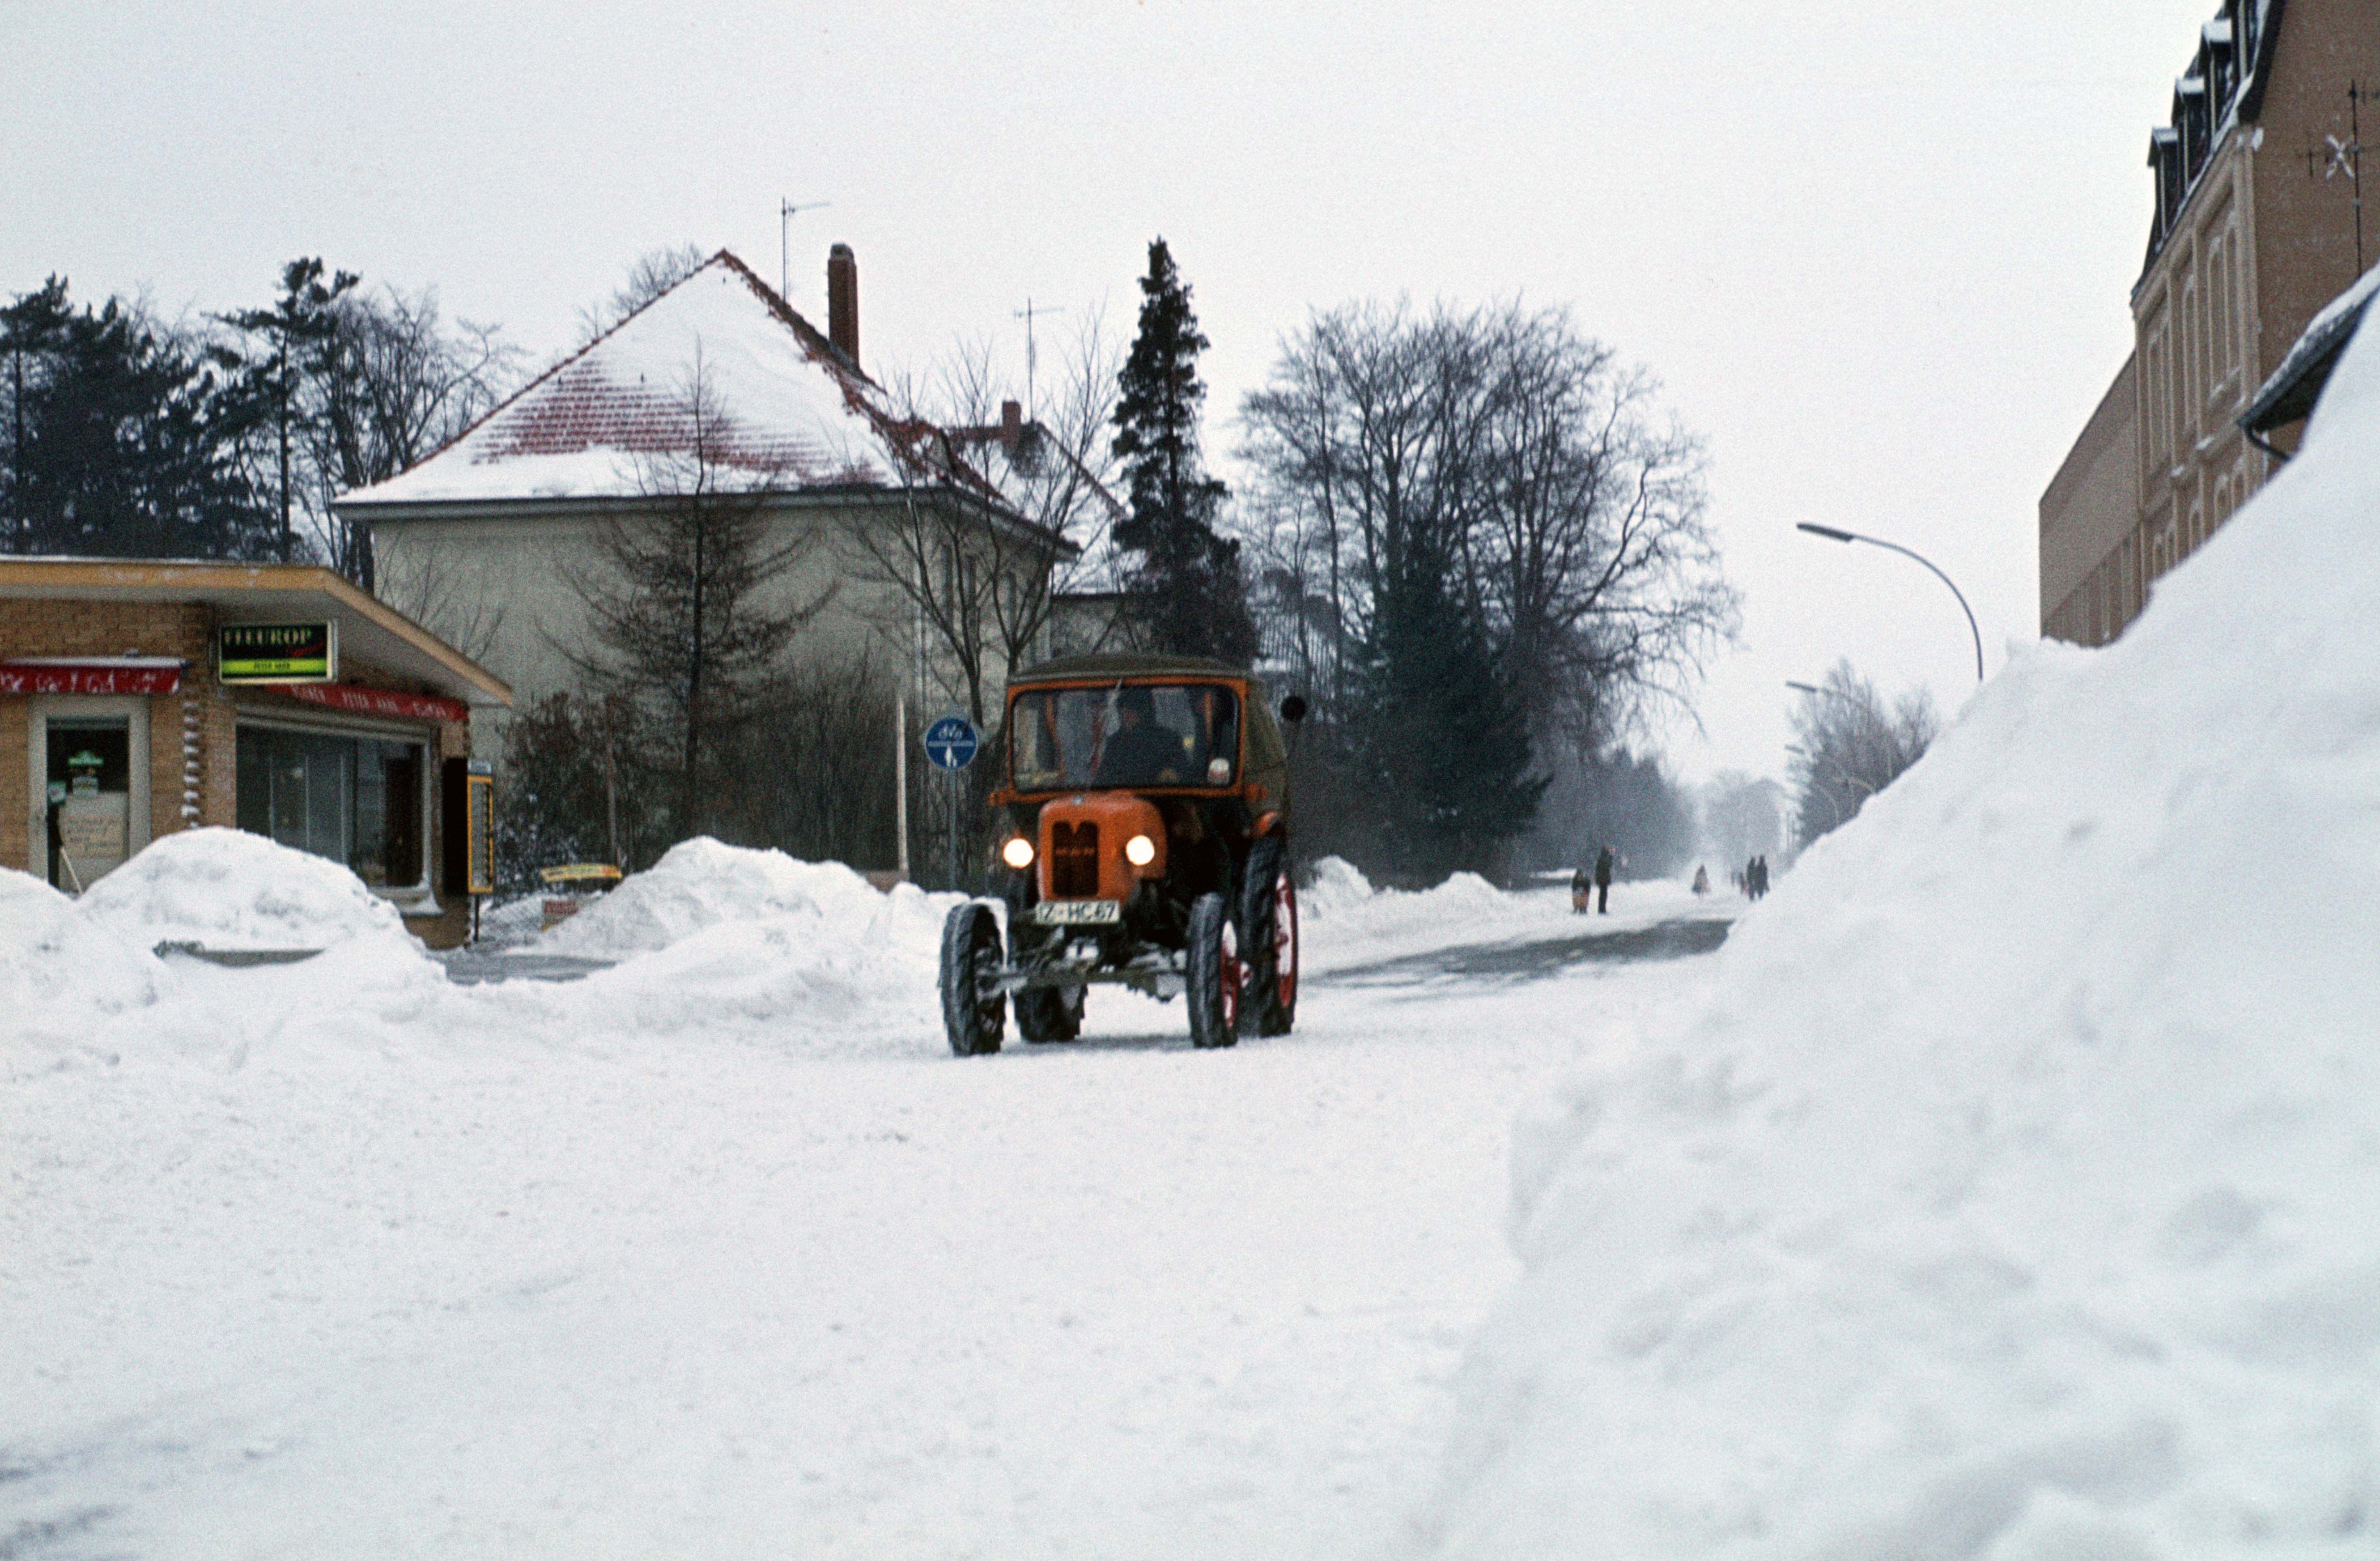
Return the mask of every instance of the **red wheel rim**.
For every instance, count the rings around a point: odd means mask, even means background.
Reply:
[[[1236,933],[1230,919],[1226,917],[1221,921],[1218,935],[1221,1026],[1227,1033],[1236,1027],[1240,988],[1244,976],[1236,947]]]
[[[1285,1010],[1294,1004],[1298,968],[1298,933],[1296,904],[1293,882],[1285,870],[1278,879],[1274,930],[1274,967],[1279,1006]]]

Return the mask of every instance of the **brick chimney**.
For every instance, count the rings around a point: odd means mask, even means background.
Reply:
[[[849,245],[838,242],[831,248],[827,269],[829,339],[832,345],[844,353],[855,366],[859,362],[857,280],[856,258]]]
[[[1004,448],[1014,453],[1022,432],[1022,404],[1015,400],[1004,400],[1002,404],[1001,439]]]

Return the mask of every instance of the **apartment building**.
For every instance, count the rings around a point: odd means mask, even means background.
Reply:
[[[2380,108],[2380,32],[2370,0],[2227,0],[2201,30],[2185,72],[2175,81],[2169,122],[2152,130],[2148,150],[2153,213],[2144,265],[2131,290],[2136,345],[2039,502],[2040,623],[2043,634],[2095,646],[2114,639],[2142,611],[2155,579],[2196,549],[2264,482],[2296,435],[2251,438],[2239,425],[2242,413],[2318,311],[2354,283],[2380,251],[2380,226],[2362,231],[2359,132],[2363,108]]]

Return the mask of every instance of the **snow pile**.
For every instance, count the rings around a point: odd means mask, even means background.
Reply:
[[[345,867],[237,830],[208,827],[159,838],[72,901],[22,873],[0,874],[0,997],[11,1018],[0,1038],[26,1048],[5,1060],[12,1071],[96,1063],[112,1068],[132,1058],[237,1067],[260,1039],[273,1055],[340,1057],[343,1047],[404,1045],[402,1035],[444,994],[443,972],[403,925],[399,914]],[[197,945],[210,951],[314,951],[298,962],[237,970],[154,953],[165,944]]]
[[[1354,866],[1333,855],[1313,863],[1299,889],[1303,967],[1312,972],[1335,971],[1445,946],[1450,944],[1512,944],[1634,930],[1657,924],[1731,917],[1742,909],[1736,896],[1693,896],[1684,884],[1655,880],[1633,881],[1613,889],[1609,914],[1583,923],[1572,915],[1567,873],[1549,878],[1544,887],[1504,892],[1475,873],[1457,873],[1427,891],[1377,888]]]
[[[208,827],[165,835],[96,883],[79,903],[79,913],[141,948],[164,942],[194,942],[215,950],[321,949],[359,939],[401,943],[418,951],[395,906],[376,895],[345,866],[237,829]]]
[[[1487,939],[1543,929],[1557,910],[1567,914],[1567,896],[1540,892],[1508,894],[1474,873],[1461,872],[1425,891],[1376,888],[1356,867],[1333,855],[1316,861],[1299,893],[1300,927],[1305,938],[1303,964],[1309,970],[1330,970],[1413,949],[1442,945],[1457,931],[1466,939]]]
[[[2126,638],[2100,652],[2045,645],[1994,680],[1921,764],[1804,857],[1709,966],[1710,994],[1654,1021],[1523,1123],[1514,1155],[1514,1240],[1528,1273],[1475,1342],[1441,1490],[1420,1527],[1433,1552],[1459,1556],[2107,1558],[2370,1557],[2380,1541],[2380,902],[2367,890],[2380,848],[2380,345],[2365,340],[2341,363],[2307,449],[2177,574]]]
[[[813,1039],[833,1041],[843,1029],[905,1029],[934,1006],[941,921],[959,896],[928,894],[907,884],[885,895],[842,863],[806,863],[776,851],[731,847],[706,836],[674,847],[651,870],[629,876],[535,944],[537,951],[619,960],[619,965],[565,989],[526,993],[516,983],[491,991],[491,1001],[514,1009],[531,1004],[579,1025],[651,1032],[717,1024],[799,1020],[834,1025]]]
[[[663,948],[719,924],[779,916],[792,916],[814,924],[824,936],[831,928],[866,926],[885,908],[887,898],[846,865],[801,862],[779,851],[739,848],[705,836],[678,844],[650,870],[625,877],[614,890],[586,902],[577,914],[548,933],[539,945],[543,951],[601,957],[620,957]]]
[[[21,872],[0,869],[0,1006],[18,1017],[17,1032],[73,1031],[86,1022],[77,1015],[143,1007],[159,1001],[166,970],[153,952],[161,943],[196,944],[211,950],[320,950],[342,945],[351,964],[363,947],[401,966],[424,964],[420,945],[404,930],[398,912],[340,865],[237,830],[205,827],[164,836],[99,881],[78,901]]]
[[[7,1028],[24,1036],[41,1025],[39,1011],[55,1006],[89,1004],[106,1010],[152,1002],[157,963],[152,955],[79,912],[75,901],[40,880],[15,870],[0,869],[0,1010],[13,1017]],[[69,1032],[79,1022],[69,1018],[59,1022],[60,1030]]]

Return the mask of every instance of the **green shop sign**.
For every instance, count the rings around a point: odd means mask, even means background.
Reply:
[[[336,622],[225,625],[218,628],[218,677],[224,683],[279,683],[334,681],[337,674]]]

